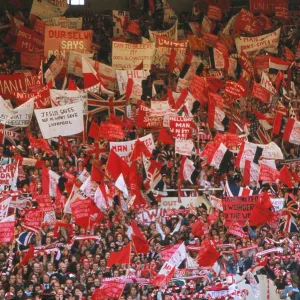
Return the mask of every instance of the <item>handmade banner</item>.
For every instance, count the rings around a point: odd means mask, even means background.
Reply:
[[[76,18],[72,18],[60,17],[61,18],[56,18],[46,19],[42,21],[48,26],[54,26],[64,28],[81,30],[82,28],[83,17]]]
[[[116,70],[132,70],[134,69],[143,62],[143,70],[150,70],[155,50],[155,43],[137,44],[132,44],[120,42],[113,42],[112,49],[112,67]]]
[[[178,209],[182,206],[186,207],[187,208],[190,206],[198,207],[202,205],[200,204],[206,204],[204,205],[208,208],[212,206],[211,205],[204,197],[200,196],[196,197],[181,197],[181,202],[179,202],[177,197],[162,197],[161,200],[160,205],[159,207],[164,210],[165,209],[169,210],[167,211],[174,209]]]
[[[40,17],[43,21],[43,19],[47,19],[56,17],[60,17],[65,13],[69,6],[67,2],[67,0],[56,0],[51,2],[47,0],[34,0],[32,6],[30,14]]]
[[[176,153],[187,156],[191,156],[194,145],[193,140],[182,140],[176,139],[175,142],[175,153]]]
[[[222,20],[222,11],[219,7],[211,5],[209,5],[208,8],[207,14],[208,18],[213,20],[220,21]]]
[[[78,52],[83,53],[89,53],[91,50],[92,40],[93,34],[91,30],[77,30],[62,28],[46,26],[45,33],[45,40],[44,55],[46,58],[50,58],[52,54],[53,55],[57,56],[61,55],[68,63],[68,56],[71,50]]]
[[[116,142],[110,142],[110,150],[114,150],[120,157],[129,157],[131,153],[134,148],[134,143],[135,145],[136,140],[132,140],[134,141]],[[139,138],[140,141],[143,141],[151,153],[155,147],[153,138],[152,134],[148,134],[148,135]]]
[[[186,249],[184,243],[180,243],[182,244],[177,244],[172,247],[162,251],[161,254],[163,260],[168,262],[174,265],[178,268],[182,262],[182,261],[186,259]]]
[[[83,102],[79,102],[63,106],[46,109],[35,110],[35,114],[37,119],[44,139],[47,139],[60,136],[68,136],[80,133],[84,130],[83,117]]]
[[[30,92],[31,89],[34,89],[41,86],[41,84],[40,80],[33,70],[32,72],[30,71],[25,73],[27,74],[21,73],[9,75],[0,74],[0,95],[6,99],[10,99],[14,91],[15,92],[23,92],[25,93]]]
[[[262,30],[263,29],[260,22],[256,18],[252,13],[244,9],[242,9],[239,14],[235,25],[235,30],[240,31],[242,31],[252,35],[258,35]]]
[[[49,194],[43,194],[41,195],[37,195],[35,198],[35,199],[38,204],[38,206],[42,213],[42,222],[45,223],[53,224],[53,222],[56,218],[55,217],[54,206]]]
[[[12,215],[0,221],[0,243],[4,244],[6,243],[10,243],[14,240],[15,224],[15,215]]]
[[[156,37],[159,36],[164,37],[168,39],[177,41],[178,39],[178,34],[177,30],[178,20],[176,20],[176,21],[172,27],[170,29],[162,31],[153,31],[149,30],[149,33],[150,41],[156,41]]]
[[[30,68],[39,69],[40,67],[41,59],[41,55],[37,53],[22,52],[20,55],[21,62],[21,66]]]
[[[14,115],[5,122],[6,125],[8,125],[16,127],[28,127],[30,124],[32,118],[34,106],[34,99],[31,99],[19,106],[13,110],[14,114]]]
[[[18,175],[18,164],[19,163],[15,162],[11,164],[1,165],[0,168],[0,191],[11,190],[16,190],[17,181]]]
[[[26,52],[43,53],[44,47],[44,38],[43,36],[28,28],[20,24],[15,48],[16,51],[21,52]]]
[[[100,288],[96,289],[95,290],[92,297],[93,300],[113,299],[120,299],[121,296],[126,284],[122,282],[114,281],[110,281],[108,282],[104,282],[102,283]]]
[[[14,116],[14,112],[11,106],[0,96],[0,123],[2,124],[6,124],[6,122]]]
[[[80,90],[76,91],[62,90],[57,90],[51,89],[50,91],[50,95],[52,107],[62,106],[79,102],[82,102],[84,107],[83,112],[85,116],[87,113],[87,101],[88,97],[86,92]]]
[[[0,221],[1,221],[7,217],[9,206],[10,208],[10,203],[12,199],[10,195],[8,194],[3,194],[3,196],[1,196],[0,203]]]
[[[198,37],[195,35],[188,35],[188,40],[190,48],[192,51],[199,50],[201,51],[205,51],[206,47],[206,43],[205,45],[203,38],[199,37]]]
[[[178,116],[177,117],[171,116],[169,117],[170,123],[170,131],[173,137],[177,139],[186,140],[190,138],[191,138],[192,132],[191,126],[193,121],[193,119],[191,118],[182,117]]]
[[[139,70],[129,70],[127,71],[116,71],[116,76],[118,84],[120,95],[124,95],[126,92],[128,81],[128,79],[132,79],[133,81],[132,94],[128,97],[136,99],[141,99],[142,93],[143,95],[142,85],[142,81],[147,79],[147,77],[151,75],[149,71]]]
[[[278,47],[280,32],[280,28],[279,28],[275,31],[264,35],[253,37],[239,37],[235,38],[236,47],[239,54],[243,51],[248,53],[249,52],[257,51],[263,49],[268,52],[275,53],[279,52],[278,51],[277,47]]]
[[[107,124],[101,123],[99,130],[99,137],[102,138],[106,139],[109,141],[119,140],[123,140],[124,138],[124,131],[123,131],[121,126],[120,125],[112,124]]]
[[[34,109],[38,109],[50,107],[51,106],[50,95],[50,90],[48,86],[48,84],[41,89],[33,93],[31,93],[13,92],[12,96],[12,100],[13,98],[19,106],[20,105],[32,98],[34,98]]]
[[[276,213],[277,212],[278,212],[283,209],[285,203],[285,199],[283,198],[272,198],[270,199]]]
[[[250,214],[259,198],[258,194],[257,196],[253,196],[241,197],[238,196],[234,197],[223,197],[222,200],[223,211],[225,222],[225,226],[229,226],[231,225],[233,221],[235,221],[241,226],[245,226],[245,224],[249,218]]]
[[[163,121],[164,113],[158,113],[156,112],[152,109],[146,106],[140,104],[138,114],[136,121],[136,125],[143,128],[149,128],[158,129],[162,127],[163,125]]]
[[[93,53],[82,53],[74,51],[70,51],[69,56],[67,70],[68,73],[71,74],[81,77],[83,77],[82,68],[82,56],[92,59],[93,57]],[[99,64],[101,64],[100,62]]]
[[[266,1],[262,0],[250,0],[250,11],[254,13],[260,13],[268,15],[274,15],[275,11],[275,8],[278,3],[284,7],[287,7],[288,5],[288,1],[284,0],[280,1],[280,2],[277,0],[270,0]]]
[[[259,84],[255,82],[254,81],[252,92],[252,96],[262,101],[262,102],[269,103],[271,94],[268,90]]]

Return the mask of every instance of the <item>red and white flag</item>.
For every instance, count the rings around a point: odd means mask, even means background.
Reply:
[[[183,180],[188,181],[192,183],[191,176],[195,169],[193,161],[189,159],[185,156],[182,156],[182,157],[179,174],[181,180]]]
[[[245,233],[243,229],[237,221],[233,221],[228,230],[227,233],[230,234],[234,235],[240,238],[246,238],[247,235]]]
[[[6,243],[4,244],[11,243],[14,239],[15,215],[12,215],[0,221],[0,243]]]
[[[292,118],[289,118],[286,124],[283,136],[283,140],[286,141],[287,141],[293,144],[300,145],[300,122]]]

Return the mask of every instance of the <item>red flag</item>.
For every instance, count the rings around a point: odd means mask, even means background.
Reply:
[[[34,247],[35,246],[31,245],[27,252],[25,254],[21,262],[20,261],[20,266],[22,266],[26,265],[31,258],[34,257]]]
[[[261,196],[259,200],[255,205],[249,217],[249,222],[250,226],[259,226],[269,222],[274,218],[274,213],[269,209],[273,207],[268,194],[266,192],[261,195]]]
[[[97,140],[99,137],[99,126],[96,122],[92,121],[90,126],[88,136],[92,138]]]
[[[158,140],[160,141],[164,144],[168,145],[169,144],[174,144],[174,140],[170,132],[164,127],[162,127],[159,133]]]
[[[131,245],[130,243],[125,246],[119,251],[115,252],[112,252],[109,257],[107,264],[107,267],[110,267],[115,264],[128,264],[130,263],[131,249]]]
[[[194,236],[198,237],[202,237],[204,235],[209,233],[209,231],[208,224],[203,222],[203,220],[199,219],[191,225],[191,231]]]
[[[100,168],[101,167],[95,164],[92,164],[91,177],[91,181],[101,182],[103,179],[105,175]]]
[[[104,216],[103,214],[93,201],[90,201],[89,211],[90,221],[89,228],[91,229],[95,226],[99,225],[101,220],[105,217]]]
[[[228,230],[227,233],[230,234],[234,235],[240,238],[246,238],[246,235],[244,231],[243,230],[243,229],[237,221],[233,221]]]
[[[276,90],[279,91],[282,80],[283,82],[284,76],[284,75],[282,71],[279,71],[277,74],[274,82],[276,87]]]
[[[149,246],[148,242],[140,230],[137,225],[134,221],[131,221],[130,225],[131,225],[133,232],[133,233],[131,236],[134,247],[136,254],[147,254],[149,251]]]
[[[71,205],[71,210],[75,220],[74,219],[75,224],[82,227],[86,229],[89,227],[90,210],[91,200],[92,199],[88,198],[83,200],[79,199],[75,200]]]
[[[69,78],[68,89],[69,90],[78,90],[78,88],[74,82],[71,78]]]
[[[280,170],[279,175],[279,180],[289,188],[292,188],[293,186],[292,177],[286,165]]]
[[[120,299],[126,284],[121,282],[113,281],[109,281],[107,282],[102,282],[100,288],[94,290],[94,292],[92,296],[92,300],[101,300],[116,299]]]
[[[220,253],[216,250],[214,246],[213,247],[208,239],[207,239],[203,241],[199,251],[198,260],[199,265],[202,267],[209,267],[213,266],[215,262],[216,262],[220,255]]]
[[[111,150],[109,154],[108,160],[106,166],[106,170],[110,173],[112,178],[116,181],[120,175],[122,173],[125,179],[129,171],[129,167],[127,163],[113,150]]]
[[[136,66],[134,70],[143,70],[143,61],[138,65]]]
[[[138,160],[137,159],[142,157],[142,153],[145,157],[149,158],[153,156],[152,155],[146,146],[144,142],[137,139],[134,145],[134,148],[131,154],[130,159],[132,161]]]
[[[14,239],[15,215],[12,215],[0,221],[0,243],[6,243],[4,244],[11,243]]]

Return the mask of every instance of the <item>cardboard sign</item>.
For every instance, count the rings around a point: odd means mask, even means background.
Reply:
[[[88,53],[91,51],[91,47],[93,34],[91,30],[87,30],[83,31],[63,28],[53,27],[46,26],[45,33],[45,41],[44,56],[49,59],[53,55],[57,56],[61,55],[68,63],[68,56],[71,50],[78,52],[83,53]]]
[[[207,84],[204,77],[201,77],[197,75],[195,75],[192,80],[192,81],[189,86],[191,94],[193,95],[195,99],[199,100],[202,103],[200,104],[204,104],[208,102],[207,89]]]
[[[278,51],[277,47],[278,47],[280,32],[280,28],[279,28],[275,31],[264,35],[253,37],[239,37],[235,38],[236,47],[239,54],[243,51],[249,53],[247,52],[257,51],[263,49],[268,52],[275,53],[279,52]]]
[[[211,206],[205,198],[201,196],[197,197],[181,197],[181,202],[179,202],[177,197],[163,197],[161,198],[160,207],[162,209],[170,210],[175,209],[179,209],[181,205],[182,206],[187,207],[190,205],[192,205],[196,208],[200,206],[202,205],[200,204],[204,204],[208,207],[207,208],[211,207]]]
[[[83,102],[79,102],[71,104],[60,107],[57,107],[46,109],[35,110],[35,114],[37,119],[44,139],[47,139],[60,136],[68,136],[80,133],[84,130],[83,117]]]
[[[137,99],[141,99],[142,93],[142,81],[147,79],[147,77],[151,75],[149,71],[139,70],[129,70],[127,71],[116,71],[116,76],[118,84],[120,95],[122,95],[126,93],[127,83],[128,83],[128,79],[132,79],[133,81],[132,95],[129,97]]]
[[[225,90],[229,95],[235,99],[236,99],[240,98],[244,96],[246,92],[245,88],[238,83],[233,81],[227,80],[226,82],[226,86]]]
[[[163,121],[164,113],[158,113],[154,111],[154,110],[143,105],[140,105],[136,122],[137,127],[148,128],[160,129],[163,125]]]
[[[14,114],[10,119],[6,121],[6,125],[9,125],[15,127],[28,127],[30,124],[32,118],[34,106],[34,99],[31,99],[19,106],[13,110]]]
[[[123,131],[121,126],[120,125],[112,124],[105,124],[101,123],[99,131],[99,137],[102,138],[106,139],[110,141],[119,140],[123,140],[124,138],[124,131]]]
[[[87,101],[88,97],[86,92],[80,90],[76,91],[62,90],[50,90],[50,95],[52,107],[62,106],[79,102],[83,103],[84,110],[83,111],[84,115],[88,114],[87,113],[88,108]]]
[[[171,116],[169,117],[170,123],[170,131],[173,137],[177,139],[184,140],[191,138],[192,130],[191,131],[192,120],[193,122],[192,118],[187,118],[178,116],[176,117]]]
[[[36,18],[34,22],[34,25],[33,30],[39,34],[43,36],[44,36],[45,30],[45,25],[46,27],[45,23],[41,20],[37,18]]]
[[[270,199],[276,213],[277,212],[278,212],[283,209],[285,203],[285,199],[283,198],[272,198]]]
[[[14,188],[16,187],[18,175],[18,163],[15,162],[11,164],[1,165],[0,166],[0,190],[2,191],[10,189],[13,187]]]
[[[237,221],[241,227],[245,226],[246,221],[249,219],[250,214],[259,198],[259,196],[237,197],[239,196],[236,197],[226,197],[222,198],[223,213],[224,215],[225,222],[225,226],[229,226],[231,225],[233,221]]]
[[[48,26],[54,26],[64,28],[81,30],[82,29],[82,25],[83,19],[82,17],[77,18],[73,18],[59,17],[60,18],[56,18],[46,19],[42,21]]]
[[[30,13],[41,18],[42,20],[61,16],[65,13],[69,6],[67,2],[67,0],[56,0],[51,2],[47,0],[34,0],[32,6],[31,11]]]
[[[44,40],[43,36],[28,28],[20,24],[15,48],[16,51],[21,52],[26,52],[43,53],[44,47]]]
[[[116,142],[110,142],[110,150],[112,150],[113,149],[119,156],[124,157],[129,157],[130,155],[133,150],[136,140],[132,140],[134,141]],[[152,153],[152,151],[155,147],[153,138],[152,134],[148,134],[148,135],[139,138],[140,141],[143,141],[151,153]]]
[[[176,139],[175,142],[175,153],[177,153],[186,156],[191,156],[194,145],[193,140],[182,140]]]
[[[143,62],[143,69],[150,70],[155,50],[155,43],[137,44],[132,44],[120,42],[113,42],[112,49],[112,67],[116,70],[132,70]]]

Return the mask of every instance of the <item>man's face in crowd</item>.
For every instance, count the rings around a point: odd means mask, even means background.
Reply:
[[[66,273],[67,269],[66,265],[64,263],[60,265],[62,266],[60,268],[62,273]]]
[[[34,263],[33,269],[34,273],[38,274],[40,271],[40,264],[36,263]]]
[[[71,289],[73,284],[72,280],[71,279],[67,279],[65,283],[66,287],[69,289]]]
[[[96,286],[97,288],[100,287],[100,279],[99,278],[95,278],[94,281],[95,288]]]

